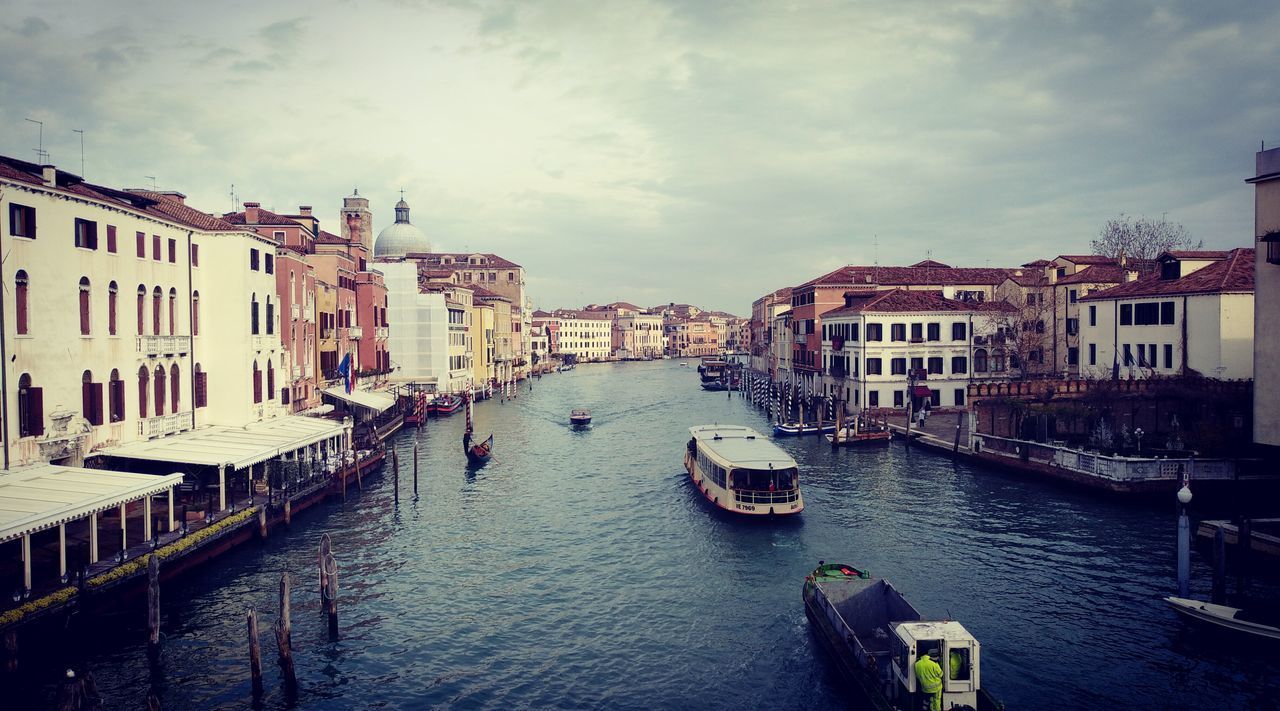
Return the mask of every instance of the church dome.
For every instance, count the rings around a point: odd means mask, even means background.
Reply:
[[[425,253],[431,251],[426,235],[409,221],[409,206],[402,198],[395,206],[396,219],[395,223],[383,229],[375,240],[374,257],[402,257],[410,253]]]

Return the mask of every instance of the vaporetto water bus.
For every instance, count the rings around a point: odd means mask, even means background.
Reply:
[[[804,507],[798,480],[798,467],[794,459],[768,439],[751,428],[732,425],[701,425],[690,428],[691,438],[686,447],[685,466],[695,486],[716,507],[739,514],[761,516],[799,514]]]

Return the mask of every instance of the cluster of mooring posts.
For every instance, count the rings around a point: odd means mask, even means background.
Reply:
[[[1228,544],[1226,525],[1213,525],[1209,553],[1212,569],[1211,603],[1223,605],[1227,604],[1228,555],[1236,571],[1234,590],[1234,600],[1239,606],[1247,599],[1250,585],[1249,573],[1253,560],[1253,544],[1252,521],[1242,517],[1235,526],[1236,538],[1235,544]],[[1193,541],[1188,507],[1192,499],[1192,492],[1188,480],[1184,479],[1182,488],[1177,492],[1178,511],[1177,560],[1177,575],[1178,597],[1190,598],[1190,553]]]

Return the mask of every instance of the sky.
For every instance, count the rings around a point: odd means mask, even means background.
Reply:
[[[754,298],[847,264],[909,264],[928,257],[956,266],[1015,266],[1039,258],[1086,251],[1106,220],[1119,214],[1165,216],[1214,249],[1252,245],[1254,153],[1280,139],[1280,4],[1255,2],[895,1],[875,2],[504,2],[500,1],[42,2],[0,0],[0,153],[34,161],[39,119],[52,163],[78,174],[83,129],[85,176],[107,186],[179,189],[197,209],[222,213],[247,200],[284,213],[312,204],[324,227],[338,233],[341,200],[357,187],[375,212],[375,231],[392,222],[401,190],[436,251],[493,252],[525,266],[531,299],[545,309],[623,300],[647,306],[675,301],[746,315]]]

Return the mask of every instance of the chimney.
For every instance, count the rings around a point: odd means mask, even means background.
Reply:
[[[243,205],[244,208],[245,220],[247,224],[257,224],[259,215],[258,214],[260,206],[260,202],[245,202]]]
[[[159,191],[159,194],[166,198],[178,203],[185,205],[185,194],[175,191]]]
[[[304,205],[299,207],[300,216],[308,217],[312,216],[312,206]]]
[[[42,172],[42,178],[45,185],[49,187],[56,187],[57,183],[56,176],[56,169],[54,165],[45,164],[41,166]]]

